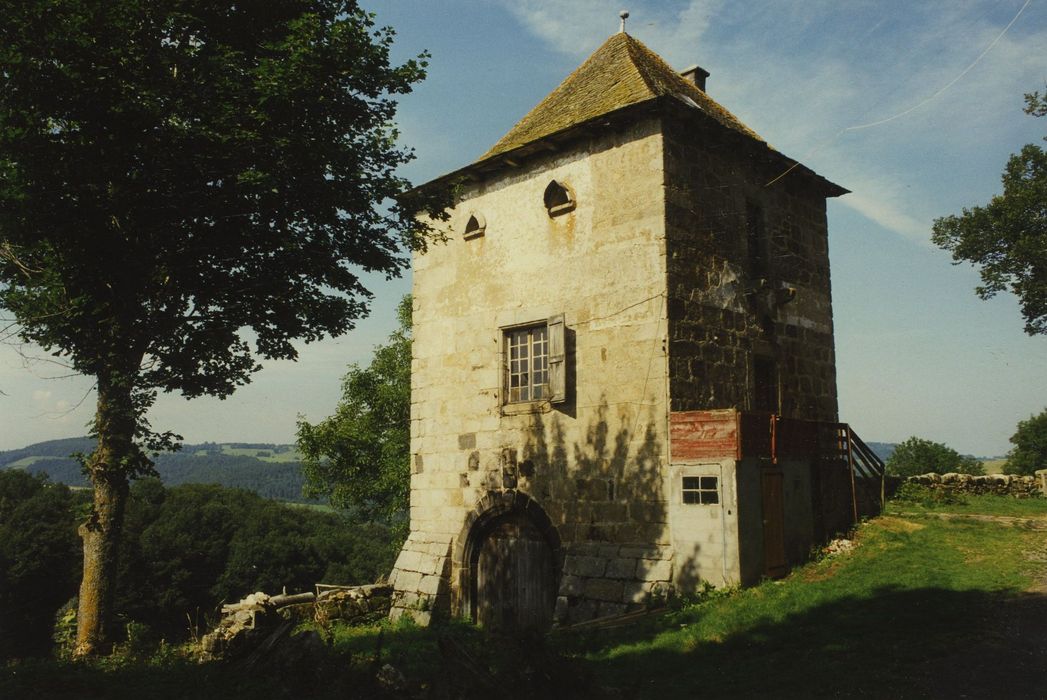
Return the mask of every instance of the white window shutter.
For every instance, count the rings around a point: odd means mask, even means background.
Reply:
[[[565,332],[564,314],[559,314],[547,320],[549,343],[549,354],[548,365],[549,375],[550,403],[560,403],[566,401]]]

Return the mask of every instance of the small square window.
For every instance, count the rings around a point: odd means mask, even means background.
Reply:
[[[682,480],[682,499],[684,504],[719,504],[718,481],[718,476],[684,476]]]

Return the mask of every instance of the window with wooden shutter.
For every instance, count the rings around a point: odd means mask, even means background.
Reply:
[[[566,401],[565,327],[564,314],[559,314],[548,319],[549,355],[548,363],[549,379],[549,399],[553,404]]]
[[[504,329],[505,369],[505,404],[545,401],[557,404],[566,400],[565,338],[564,317],[561,313],[539,324]]]

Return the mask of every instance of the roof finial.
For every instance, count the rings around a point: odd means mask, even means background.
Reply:
[[[619,16],[621,20],[620,33],[625,33],[625,20],[629,17],[629,13],[626,9],[619,12]]]

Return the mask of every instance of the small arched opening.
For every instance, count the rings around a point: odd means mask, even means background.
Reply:
[[[484,235],[486,227],[485,219],[481,213],[475,212],[470,215],[466,224],[463,236],[466,240],[473,238],[479,237]]]
[[[569,212],[575,208],[575,201],[569,189],[560,182],[553,180],[547,186],[544,193],[544,204],[550,217],[554,217],[561,214]]]
[[[490,494],[481,501],[480,510],[471,516],[458,540],[460,544],[455,556],[458,561],[463,613],[485,629],[500,631],[546,630],[552,623],[562,561],[559,535],[542,508],[524,493]]]

